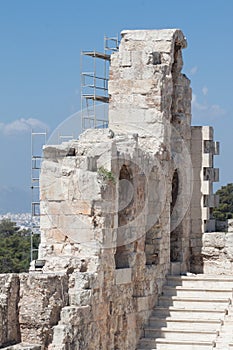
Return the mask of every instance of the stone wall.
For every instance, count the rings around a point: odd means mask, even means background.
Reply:
[[[46,348],[52,340],[52,327],[57,324],[60,319],[60,312],[63,307],[68,304],[68,276],[64,275],[58,276],[60,275],[33,273],[27,274],[20,274],[20,288],[19,311],[19,319],[21,340],[23,343],[42,344]]]
[[[54,329],[54,339],[51,347],[58,350],[60,342],[66,344],[67,340],[73,346],[78,343],[80,348],[97,349],[115,348],[124,349],[133,349],[141,333],[142,326],[148,318],[160,292],[170,265],[169,231],[170,227],[170,193],[164,197],[165,185],[170,180],[160,172],[158,164],[163,161],[163,156],[154,154],[154,140],[141,140],[135,135],[117,134],[109,140],[109,130],[90,130],[81,136],[79,141],[72,141],[59,147],[48,146],[44,150],[46,160],[43,164],[42,176],[50,178],[51,186],[47,186],[48,182],[43,179],[41,191],[43,213],[41,218],[42,240],[40,251],[40,258],[46,261],[43,271],[57,273],[65,270],[70,271],[69,306],[62,311],[60,323]],[[75,156],[68,156],[70,148],[75,149]],[[51,192],[59,188],[59,198]],[[58,150],[66,156],[57,156]],[[82,318],[82,324],[77,323],[78,318]],[[79,168],[73,166],[78,160]],[[65,209],[60,213],[59,206]],[[164,200],[160,201],[163,195]]]
[[[61,308],[68,304],[68,275],[61,276],[50,274],[31,273],[29,274],[25,273],[23,274],[8,274],[0,275],[0,346],[5,346],[21,342],[25,344],[38,344],[45,349],[52,340],[52,327],[57,324],[60,319]]]
[[[69,306],[62,309],[60,322],[54,329],[53,341],[50,347],[58,350],[68,345],[82,349],[134,349],[141,334],[142,327],[148,318],[151,312],[164,283],[166,274],[170,271],[171,255],[176,248],[182,251],[174,262],[179,265],[179,271],[186,272],[189,267],[189,217],[188,213],[191,178],[186,176],[191,166],[190,157],[190,148],[191,92],[188,79],[181,73],[182,63],[181,49],[187,45],[181,30],[162,30],[160,31],[123,31],[119,52],[111,56],[111,63],[109,87],[110,98],[109,113],[109,130],[89,130],[82,134],[79,139],[58,145],[45,147],[41,176],[41,232],[40,258],[45,260],[44,273],[70,271]],[[171,212],[173,185],[172,180],[176,170],[179,178],[179,184]],[[170,230],[174,233],[171,246],[170,237]]]
[[[232,219],[228,221],[227,229],[228,228],[227,232],[215,232],[205,233],[203,236],[203,243],[202,252],[204,268],[204,273],[215,275],[222,274],[228,275],[232,275],[233,263],[233,221]]]
[[[0,277],[0,347],[16,343],[20,341],[20,336],[18,316],[19,287],[19,278],[17,274],[2,274]]]
[[[180,30],[123,31],[119,52],[112,54],[109,85],[110,102],[109,109],[109,129],[86,130],[78,139],[56,145],[45,145],[40,181],[41,241],[38,258],[46,262],[40,273],[34,271],[19,276],[18,299],[13,308],[18,324],[18,341],[41,344],[42,349],[57,350],[104,350],[109,349],[134,350],[143,328],[156,304],[168,273],[183,273],[200,268],[202,230],[210,230],[211,209],[215,200],[212,194],[212,182],[215,178],[212,161],[215,147],[210,128],[191,128],[191,96],[190,81],[182,72],[182,49],[186,47],[186,39]],[[2,321],[7,333],[10,326]],[[14,339],[8,335],[4,339]]]

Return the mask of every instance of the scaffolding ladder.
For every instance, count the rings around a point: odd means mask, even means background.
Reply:
[[[32,131],[31,134],[31,222],[30,245],[30,260],[32,261],[37,259],[38,249],[35,245],[35,237],[38,237],[40,234],[40,173],[43,156],[42,155],[42,149],[46,142],[47,136],[47,132],[36,132]]]
[[[92,51],[81,51],[81,109],[82,127],[82,131],[91,128],[104,128],[108,127],[108,108],[107,104],[109,103],[108,87],[109,73],[109,66],[112,52],[118,51],[119,45],[118,37],[108,37],[104,36],[104,52]],[[102,105],[100,112],[97,108],[101,103]],[[91,61],[87,59],[91,57]],[[97,112],[99,112],[99,116]]]

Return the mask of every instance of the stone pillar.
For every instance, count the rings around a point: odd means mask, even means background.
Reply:
[[[118,132],[135,132],[142,136],[149,136],[154,137],[162,143],[166,143],[170,136],[170,124],[172,116],[171,110],[173,102],[173,95],[174,91],[173,80],[174,78],[172,70],[175,59],[175,48],[179,47],[181,56],[181,48],[186,47],[186,41],[181,31],[174,29],[168,30],[132,30],[123,31],[119,52],[112,55],[111,60],[109,87],[110,100],[109,111],[109,127]]]
[[[191,205],[191,231],[190,242],[192,257],[191,264],[193,272],[202,272],[202,259],[201,255],[202,241],[202,236],[204,232],[215,232],[215,221],[212,215],[212,209],[218,205],[218,196],[213,195],[213,182],[218,181],[219,177],[219,170],[214,167],[214,155],[219,154],[219,143],[213,141],[213,128],[209,126],[192,126],[192,134],[191,149],[193,169],[193,193]]]

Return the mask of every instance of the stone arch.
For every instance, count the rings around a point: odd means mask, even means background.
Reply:
[[[123,164],[120,170],[119,177],[118,209],[118,227],[115,258],[115,264],[117,269],[122,268],[126,268],[130,267],[129,261],[130,253],[134,251],[134,243],[127,243],[126,239],[130,228],[127,224],[134,219],[135,209],[134,187],[133,174],[131,169],[128,165]]]
[[[176,125],[182,123],[182,115],[184,112],[184,107],[182,102],[183,100],[183,93],[181,93],[180,89],[181,85],[180,83],[181,71],[183,66],[182,51],[182,47],[180,43],[176,42],[175,42],[174,46],[174,50],[173,63],[171,71],[172,75],[172,79],[173,91],[172,95],[171,112],[171,121],[173,125]]]
[[[179,180],[178,171],[176,168],[173,174],[172,183],[172,198],[170,210],[171,214],[172,214],[175,204],[177,200],[179,189]]]
[[[160,195],[164,189],[161,185],[160,177],[158,172],[158,168],[154,166],[151,170],[149,177],[148,185],[149,189],[148,194],[149,201],[150,211],[153,215],[148,215],[147,220],[146,232],[145,237],[145,257],[147,266],[152,265],[158,265],[160,257],[160,241],[161,227],[159,222],[159,218],[162,206],[161,207],[161,202]]]
[[[177,262],[181,262],[182,258],[182,229],[181,225],[178,225],[175,229],[170,232],[170,257],[171,263]],[[170,214],[176,215],[177,214],[173,212],[177,201],[180,189],[179,172],[177,168],[173,173],[172,182],[171,195]],[[172,221],[172,216],[171,219]]]

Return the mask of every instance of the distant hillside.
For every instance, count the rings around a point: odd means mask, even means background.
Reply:
[[[0,214],[3,214],[8,212],[15,213],[21,213],[30,212],[31,204],[31,200],[30,189],[26,189],[24,190],[20,188],[14,187],[0,187]]]

